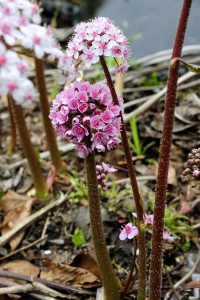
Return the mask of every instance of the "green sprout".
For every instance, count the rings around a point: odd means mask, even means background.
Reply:
[[[141,142],[139,138],[138,130],[136,122],[136,118],[137,117],[133,116],[130,122],[131,130],[133,141],[134,142],[129,141],[129,144],[130,146],[137,156],[144,155],[146,153],[147,149],[151,147],[151,146],[155,144],[155,142],[153,141],[144,146],[143,145],[144,141]]]
[[[79,246],[86,243],[86,241],[82,230],[78,228],[76,228],[74,232],[74,234],[67,233],[66,236],[67,234],[67,236],[72,238],[72,241],[75,246]]]

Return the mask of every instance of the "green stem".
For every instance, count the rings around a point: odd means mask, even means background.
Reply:
[[[52,161],[56,169],[57,170],[58,170],[64,167],[58,148],[56,141],[55,134],[51,121],[48,116],[49,116],[50,109],[47,96],[46,84],[45,79],[44,72],[44,68],[42,60],[35,58],[35,66],[37,82],[37,85],[40,97],[40,104],[43,120],[44,128],[45,130],[48,147],[50,151],[51,155]]]
[[[13,99],[11,97],[11,105],[13,113],[15,119],[15,123],[18,131],[22,147],[29,164],[32,175],[33,181],[36,191],[36,196],[41,199],[45,199],[48,195],[48,191],[46,185],[39,162],[38,161],[32,144],[30,138],[26,125],[21,105],[17,105]]]
[[[13,153],[16,145],[16,128],[13,114],[11,106],[11,98],[9,94],[7,95],[8,103],[8,108],[10,117],[11,133],[11,137],[9,145],[7,152],[9,154]]]
[[[93,241],[98,266],[100,271],[102,282],[105,292],[105,300],[118,300],[120,299],[118,282],[113,269],[111,263],[106,245],[102,220],[101,215],[99,196],[98,185],[96,173],[96,168],[94,152],[91,152],[85,159],[86,180],[87,182],[88,196],[90,216],[90,223]]]
[[[149,300],[156,300],[161,299],[162,273],[162,249],[163,241],[164,219],[164,213],[165,209],[167,185],[168,173],[170,158],[171,146],[173,130],[174,114],[176,98],[177,83],[178,79],[179,63],[176,63],[174,68],[170,68],[169,71],[167,89],[164,118],[162,138],[160,148],[160,153],[158,171],[155,200],[154,217],[152,240],[151,265],[150,272],[150,295]],[[182,9],[176,34],[172,56],[172,59],[176,57],[180,57],[182,49],[186,28],[191,6],[192,0],[184,0]]]
[[[132,161],[132,157],[127,137],[125,125],[123,119],[121,112],[121,134],[126,158],[133,193],[135,202],[137,217],[139,234],[138,235],[139,260],[138,281],[139,281],[138,288],[138,300],[145,300],[146,276],[146,251],[145,238],[145,234],[143,226],[144,223],[143,218],[143,213],[142,202],[137,183],[135,169]],[[113,101],[115,105],[119,105],[118,99],[111,77],[107,65],[103,56],[100,56],[100,60],[112,97]]]

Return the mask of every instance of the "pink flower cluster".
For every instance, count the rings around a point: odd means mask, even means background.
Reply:
[[[110,165],[103,162],[101,167],[101,165],[96,165],[96,171],[98,182],[101,186],[104,191],[108,189],[107,184],[105,178],[106,178],[106,174],[117,171],[116,169],[110,166]]]
[[[114,72],[121,73],[127,70],[128,66],[127,64],[127,60],[130,56],[130,51],[128,46],[128,42],[127,38],[123,35],[122,31],[115,26],[112,21],[106,18],[102,17],[98,17],[88,22],[82,22],[76,26],[74,36],[68,44],[67,54],[77,59],[79,58],[85,62],[86,67],[90,67],[91,65],[98,62],[100,56],[108,56],[124,58],[126,64],[120,67]]]
[[[193,182],[189,185],[193,188],[197,188],[199,190],[195,193],[199,195],[200,193],[200,186],[199,182],[200,176],[200,148],[196,149],[192,149],[191,153],[189,153],[187,162],[184,164],[185,168],[183,172],[182,173],[184,181],[190,182],[189,181]],[[198,179],[198,183],[197,181]]]
[[[5,95],[10,92],[16,102],[20,104],[26,104],[33,100],[35,96],[34,87],[31,81],[27,79],[27,74],[26,72],[29,68],[28,63],[23,60],[21,60],[15,51],[15,45],[20,43],[25,49],[29,49],[34,52],[37,58],[42,58],[45,54],[50,61],[58,61],[58,67],[64,76],[60,78],[59,83],[64,84],[68,78],[80,77],[80,73],[77,71],[76,62],[72,57],[67,56],[64,52],[60,50],[54,39],[52,29],[49,27],[45,27],[38,25],[41,21],[40,12],[42,11],[38,5],[26,0],[0,0],[0,70],[1,78],[0,95]],[[13,47],[12,50],[8,48]]]
[[[80,82],[76,81],[69,85],[65,90],[58,94],[52,105],[49,116],[55,129],[57,134],[63,139],[71,140],[75,145],[75,147],[78,152],[79,156],[83,158],[87,157],[90,152],[96,149],[99,152],[103,152],[106,148],[110,150],[116,146],[116,144],[121,142],[118,136],[120,132],[121,123],[120,112],[122,108],[112,103],[112,98],[107,84],[95,84],[93,85],[88,82]],[[118,99],[120,104],[123,104],[123,99],[119,97]]]
[[[24,105],[28,104],[34,100],[35,96],[35,92],[33,83],[27,77],[27,71],[29,68],[29,64],[25,61],[19,58],[15,51],[10,50],[6,50],[4,43],[0,42],[0,76],[1,80],[0,89],[0,95],[4,95],[8,94],[12,95],[13,99],[19,104],[24,104]]]

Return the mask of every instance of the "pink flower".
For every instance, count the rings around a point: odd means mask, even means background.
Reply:
[[[126,238],[131,239],[135,237],[138,233],[138,231],[137,227],[132,225],[132,223],[129,223],[125,225],[123,229],[122,229],[120,234],[119,236],[120,240],[125,240]]]
[[[106,123],[111,123],[113,118],[112,119],[113,115],[112,112],[109,110],[107,110],[101,114],[101,116],[102,120]]]
[[[76,137],[78,141],[82,140],[83,138],[89,134],[88,130],[82,125],[78,123],[76,124],[72,127],[72,134]]]
[[[91,65],[92,64],[97,63],[99,60],[99,56],[95,55],[94,51],[94,47],[90,47],[89,49],[85,47],[83,48],[83,52],[80,57],[80,58],[85,61],[85,65],[86,67],[90,67]]]
[[[114,70],[113,73],[118,74],[122,74],[126,72],[128,70],[129,66],[128,64],[123,64],[121,65]]]
[[[199,177],[200,175],[200,171],[198,170],[194,170],[193,173],[194,178],[195,177]]]
[[[148,224],[151,225],[153,224],[154,219],[154,215],[147,215],[145,212],[143,216],[144,218],[144,223],[148,225]],[[137,218],[137,214],[136,213],[132,213],[132,215],[136,218]]]
[[[105,173],[108,173],[118,171],[116,169],[110,166],[110,165],[103,162],[102,161],[102,166]]]
[[[166,240],[172,240],[172,241],[176,238],[171,236],[170,235],[168,231],[164,231],[166,232],[163,232],[163,239]]]
[[[104,127],[104,123],[101,121],[100,120],[100,116],[98,115],[94,115],[96,116],[91,117],[90,123],[92,128],[97,129],[102,129]]]

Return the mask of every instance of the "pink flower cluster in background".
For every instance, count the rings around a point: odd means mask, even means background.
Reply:
[[[76,67],[76,62],[73,58],[66,55],[59,47],[54,39],[51,27],[46,27],[39,25],[41,18],[40,14],[41,10],[38,5],[26,0],[0,0],[0,74],[1,78],[0,95],[5,95],[9,92],[18,104],[26,104],[35,99],[34,87],[32,83],[27,77],[27,71],[29,67],[28,63],[20,58],[17,53],[19,49],[19,45],[28,50],[33,51],[36,57],[40,59],[46,55],[46,58],[54,62],[56,59],[59,68],[64,76],[60,78],[59,83],[64,84],[68,78],[81,77]]]
[[[85,158],[91,151],[96,150],[99,152],[104,152],[106,148],[110,150],[116,146],[116,144],[121,142],[118,136],[120,132],[121,122],[120,115],[121,107],[113,104],[111,95],[107,84],[95,84],[93,85],[88,82],[80,82],[76,81],[69,85],[65,90],[58,94],[55,100],[53,101],[49,116],[55,129],[57,134],[63,139],[69,140],[73,142],[80,157]],[[123,103],[123,99],[119,97],[118,99],[121,106]]]
[[[29,68],[29,64],[25,61],[19,58],[15,51],[10,50],[6,50],[4,43],[0,42],[0,76],[1,80],[0,89],[0,95],[4,95],[8,94],[12,95],[13,99],[19,104],[28,104],[35,99],[35,92],[33,83],[27,77],[27,71]]]
[[[104,191],[108,189],[107,184],[105,178],[106,178],[106,174],[117,171],[116,169],[110,166],[110,165],[103,162],[101,167],[101,165],[96,165],[96,171],[98,182],[101,186]]]
[[[109,56],[122,58],[125,60],[125,64],[116,69],[115,73],[122,73],[127,70],[128,66],[127,64],[127,60],[130,56],[130,50],[128,46],[128,42],[127,38],[123,35],[122,31],[115,26],[112,21],[106,18],[102,17],[98,17],[88,22],[82,22],[76,26],[74,36],[68,44],[67,54],[77,59],[83,60],[85,62],[85,66],[89,67],[99,61],[100,56]]]

